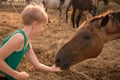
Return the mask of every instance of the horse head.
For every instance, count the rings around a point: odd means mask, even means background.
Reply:
[[[97,16],[82,23],[79,27],[75,33],[75,35],[66,43],[59,49],[56,55],[56,59],[55,62],[57,67],[61,67],[61,69],[67,69],[71,66],[85,60],[90,58],[94,58],[98,56],[101,52],[103,48],[104,44],[105,43],[111,40],[120,38],[120,27],[119,23],[120,23],[119,21],[120,17],[120,10],[118,14],[118,12],[112,12],[99,16]]]

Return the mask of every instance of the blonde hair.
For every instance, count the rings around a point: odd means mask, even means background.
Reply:
[[[21,17],[22,15],[22,20],[24,25],[29,25],[34,21],[36,21],[40,23],[47,23],[48,21],[48,17],[46,12],[45,11],[44,7],[42,5],[38,5],[34,3],[31,4],[25,7],[23,11]]]

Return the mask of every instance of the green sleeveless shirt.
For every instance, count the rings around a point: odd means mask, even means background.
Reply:
[[[19,30],[17,30],[17,31],[11,34],[6,38],[5,39],[0,47],[1,47],[14,35],[18,33],[22,34],[24,37],[24,46],[22,50],[20,51],[16,51],[14,52],[9,56],[5,59],[5,61],[12,69],[16,70],[16,69],[21,61],[24,55],[30,48],[30,44],[27,45],[27,38],[24,32],[25,31]],[[5,75],[6,75],[6,77],[10,80],[15,80],[15,79],[4,73],[0,71],[2,73]]]

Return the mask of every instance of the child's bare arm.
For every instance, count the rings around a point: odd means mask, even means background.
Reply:
[[[41,70],[46,71],[57,72],[62,71],[60,69],[54,66],[50,67],[43,64],[39,62],[32,48],[26,53],[26,55],[30,61],[33,65],[34,66],[38,69]]]
[[[24,41],[24,38],[22,41],[22,37],[24,36],[20,36],[19,34],[17,35],[16,35],[10,38],[8,42],[3,45],[0,49],[0,70],[9,75],[17,79],[19,78],[20,80],[21,76],[23,80],[24,80],[24,77],[25,79],[28,74],[24,72],[23,72],[20,73],[16,71],[9,67],[5,61],[4,60],[15,51],[16,51],[20,49],[20,45],[22,48],[22,45],[21,45]]]

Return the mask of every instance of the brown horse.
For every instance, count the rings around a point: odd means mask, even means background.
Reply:
[[[119,39],[120,37],[120,10],[118,11],[107,12],[101,15],[94,17],[90,19],[89,19],[81,24],[75,33],[75,35],[65,44],[60,48],[56,55],[56,59],[55,62],[57,67],[61,67],[61,69],[67,69],[72,65],[76,64],[80,62],[90,58],[94,58],[98,56],[101,52],[103,48],[103,45],[107,42],[111,40]]]
[[[74,26],[79,27],[80,20],[83,14],[83,11],[87,11],[91,14],[93,15],[91,16],[95,16],[96,15],[97,7],[99,1],[97,0],[71,0],[71,1],[73,8],[71,19],[73,27],[74,28],[76,27]],[[108,0],[102,0],[106,6],[108,4]],[[75,19],[75,15],[77,10],[78,10],[78,14],[76,18],[76,21]]]

